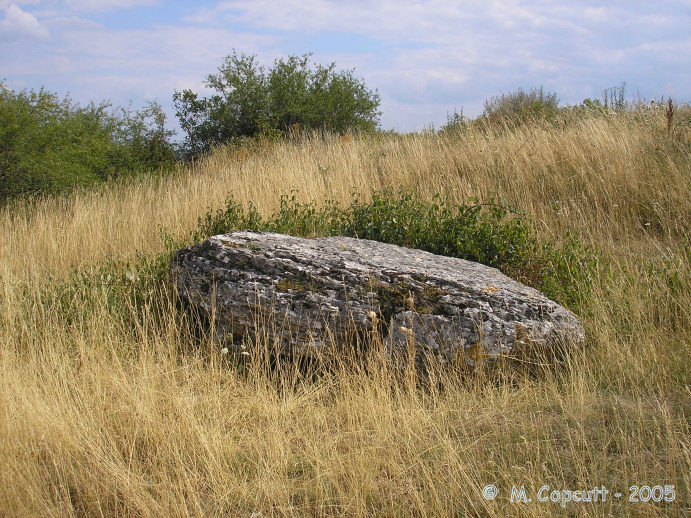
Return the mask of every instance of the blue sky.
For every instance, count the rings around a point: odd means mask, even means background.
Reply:
[[[407,131],[442,125],[454,108],[474,117],[482,111],[484,99],[503,93],[540,86],[557,93],[562,104],[575,104],[587,97],[600,97],[603,89],[627,82],[627,94],[647,99],[671,96],[681,102],[691,101],[691,1],[550,1],[348,0],[239,0],[191,2],[156,0],[88,0],[44,1],[0,0],[0,77],[13,89],[45,87],[62,95],[68,93],[79,102],[107,100],[118,105],[142,106],[148,99],[161,102],[175,126],[172,91],[187,88],[203,92],[203,81],[233,50],[254,54],[267,66],[277,57],[314,52],[313,61],[326,64],[334,61],[339,69],[351,69],[381,95],[382,128]]]

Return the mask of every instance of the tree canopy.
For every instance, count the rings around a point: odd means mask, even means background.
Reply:
[[[158,169],[162,166],[171,165],[175,160],[173,147],[169,140],[172,132],[165,129],[165,116],[161,107],[155,101],[139,111],[123,108],[115,108],[105,103],[80,106],[68,97],[61,98],[45,89],[15,92],[0,82],[0,202],[19,195],[53,194],[75,187],[85,186],[111,178]]]
[[[376,91],[369,90],[361,79],[355,77],[353,70],[337,71],[334,62],[327,66],[311,64],[311,54],[275,60],[272,67],[267,69],[259,64],[255,55],[233,53],[225,58],[217,73],[208,75],[204,84],[216,92],[209,97],[203,97],[188,89],[174,93],[173,99],[181,126],[186,134],[185,147],[188,155],[195,155],[239,137],[250,137],[271,131],[285,133],[296,127],[306,130],[326,130],[342,134],[351,131],[372,131],[378,126],[380,97]]]

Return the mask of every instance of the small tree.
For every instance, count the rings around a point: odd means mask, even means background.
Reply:
[[[368,90],[362,80],[355,78],[352,70],[337,72],[333,63],[328,66],[310,64],[310,54],[275,60],[273,66],[268,70],[258,64],[255,55],[234,53],[225,58],[217,73],[208,75],[204,85],[216,91],[215,95],[205,98],[190,90],[176,91],[173,98],[180,124],[186,135],[185,147],[188,155],[193,156],[238,137],[251,137],[266,131],[277,131],[285,134],[297,125],[304,130],[327,130],[339,133],[374,130],[378,126],[380,96],[374,91]]]

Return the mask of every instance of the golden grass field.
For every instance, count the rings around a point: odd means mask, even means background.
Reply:
[[[251,148],[222,148],[190,167],[160,178],[113,185],[35,203],[15,202],[0,210],[0,516],[237,516],[241,517],[306,516],[683,516],[691,512],[691,164],[689,122],[668,129],[663,112],[638,117],[631,113],[577,119],[560,127],[536,123],[505,132],[468,131],[456,135],[430,134],[298,138]],[[279,375],[258,365],[244,373],[229,367],[212,340],[190,349],[189,329],[165,303],[128,307],[140,317],[130,320],[113,317],[106,286],[94,281],[75,291],[73,300],[59,300],[58,287],[76,270],[87,271],[110,259],[127,260],[164,251],[160,227],[175,235],[187,234],[207,210],[222,207],[229,192],[243,205],[252,200],[264,216],[277,211],[280,195],[296,189],[300,202],[334,200],[347,204],[354,189],[365,197],[386,186],[414,190],[426,200],[441,192],[458,202],[502,197],[529,214],[543,237],[559,241],[571,230],[602,251],[611,273],[596,279],[590,312],[583,316],[588,343],[560,365],[504,383],[478,374],[446,375],[442,390],[400,380],[384,367],[366,374],[347,364],[311,381],[287,370]],[[585,490],[603,486],[624,496],[597,503],[539,503],[536,491],[546,484],[552,489]],[[675,497],[672,502],[629,502],[629,486],[674,485]],[[509,502],[511,486],[524,486],[532,503]],[[482,498],[482,487],[495,483],[500,494],[493,502]]]

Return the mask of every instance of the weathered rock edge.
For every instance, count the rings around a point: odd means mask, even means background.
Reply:
[[[526,348],[549,348],[555,345],[578,346],[584,341],[583,327],[575,315],[536,290],[515,281],[493,268],[469,261],[373,241],[342,237],[306,239],[274,233],[238,231],[212,237],[203,242],[176,252],[171,262],[171,275],[180,296],[214,323],[216,332],[229,343],[238,343],[245,334],[262,336],[268,321],[274,342],[283,351],[304,352],[332,344],[350,330],[369,332],[376,321],[379,325],[388,351],[407,350],[410,343],[414,343],[418,351],[426,349],[444,360],[463,361],[473,365],[479,360],[525,352]]]

